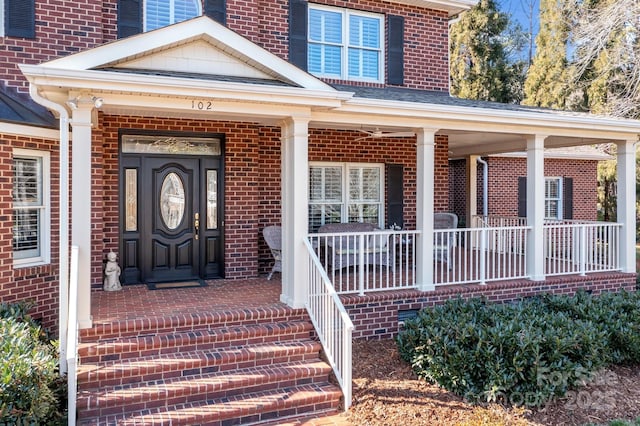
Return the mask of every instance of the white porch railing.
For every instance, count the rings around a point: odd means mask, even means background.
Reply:
[[[412,288],[416,288],[415,273],[416,237],[420,235],[420,231],[405,231],[381,230],[374,232],[353,232],[312,234],[308,236],[311,246],[316,252],[321,263],[329,275],[330,280],[338,294],[357,293],[362,296],[367,292],[397,290]]]
[[[78,256],[79,250],[78,246],[71,246],[69,288],[69,307],[68,312],[69,316],[68,321],[66,348],[67,373],[68,395],[68,426],[76,426],[77,381],[77,358],[78,336],[77,307],[78,279]]]
[[[433,247],[436,251],[449,250],[448,261],[444,260],[438,253],[434,253],[434,282],[436,286],[457,284],[478,283],[485,283],[490,281],[527,278],[527,258],[526,251],[528,227],[524,226],[498,227],[487,227],[441,230],[434,230],[434,242],[451,241],[450,246],[445,248],[440,243]]]
[[[312,234],[308,236],[310,244],[338,294],[356,294],[417,288],[416,265],[416,242],[422,235],[420,231],[404,231],[380,230],[373,232],[353,232]],[[434,229],[433,285],[438,286],[491,282],[501,280],[527,279],[531,276],[527,268],[528,260],[532,254],[526,251],[532,228],[525,224],[526,218],[508,217],[487,217],[475,216],[473,223],[475,228]],[[545,275],[549,276],[590,273],[619,270],[619,251],[621,224],[604,222],[546,220],[543,226]]]
[[[309,290],[306,304],[306,308],[310,316],[319,339],[344,395],[344,410],[348,410],[351,404],[352,396],[352,333],[354,326],[339,298],[310,242],[304,239],[308,250],[310,267],[309,272]]]
[[[620,232],[623,224],[606,222],[566,221],[550,222],[544,224],[544,246],[546,263],[545,268],[545,275],[557,275],[580,274],[619,270],[619,254]]]

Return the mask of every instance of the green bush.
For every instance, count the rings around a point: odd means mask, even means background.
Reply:
[[[57,350],[55,342],[49,342],[41,327],[32,320],[27,314],[30,305],[26,304],[12,305],[0,304],[0,424],[34,425],[61,424],[63,420],[61,407],[63,403],[64,387],[57,370]]]
[[[587,379],[597,370],[611,363],[640,362],[640,294],[623,292],[595,297],[582,293],[575,297],[559,296],[543,296],[508,304],[489,304],[483,299],[451,300],[442,305],[422,310],[416,318],[405,322],[405,328],[397,338],[400,355],[411,364],[418,375],[472,401],[501,402],[534,406],[541,405],[553,397],[565,394],[568,389]]]

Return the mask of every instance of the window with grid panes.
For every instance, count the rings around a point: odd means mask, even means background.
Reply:
[[[562,219],[562,178],[545,178],[545,219]]]
[[[327,7],[309,4],[308,31],[308,71],[319,76],[343,79],[381,82],[384,78],[383,71],[384,45],[383,41],[384,27],[383,15],[379,15],[346,9]]]
[[[145,0],[144,5],[144,30],[149,31],[158,28],[163,27],[201,15],[202,13],[200,0]]]
[[[43,153],[32,151],[14,150],[13,167],[13,255],[15,264],[28,264],[45,263],[49,261],[49,197],[48,188],[49,160],[48,153]]]
[[[383,216],[383,165],[378,165],[346,163],[342,164],[314,164],[310,165],[309,220],[309,232],[316,232],[319,227],[329,223],[352,222],[366,222],[382,226]]]

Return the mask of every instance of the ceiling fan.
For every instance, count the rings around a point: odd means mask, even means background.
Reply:
[[[362,129],[357,130],[367,135],[354,140],[357,141],[371,138],[394,137],[410,137],[415,136],[415,132],[384,132],[377,129],[375,131],[371,131]]]

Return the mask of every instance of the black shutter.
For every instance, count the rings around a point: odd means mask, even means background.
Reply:
[[[401,16],[389,15],[387,27],[388,47],[387,70],[387,83],[393,85],[403,85],[404,55],[404,17]]]
[[[35,0],[5,0],[4,4],[5,8],[4,12],[5,16],[5,35],[13,37],[35,38]]]
[[[573,220],[573,178],[568,177],[564,177],[562,182],[563,186],[563,218],[569,220]]]
[[[118,38],[123,38],[143,32],[142,31],[142,6],[143,0],[119,0],[118,3],[117,19],[118,29]]]
[[[226,0],[205,0],[204,7],[205,11],[205,15],[220,23],[224,25],[226,24]]]
[[[518,217],[527,217],[527,196],[526,192],[527,186],[527,177],[518,177]]]
[[[404,203],[403,192],[403,165],[397,164],[386,164],[387,188],[387,225],[390,226],[394,224],[403,228],[403,207]]]
[[[307,11],[308,5],[306,0],[289,0],[289,62],[306,71],[307,69],[307,37],[308,15]]]

